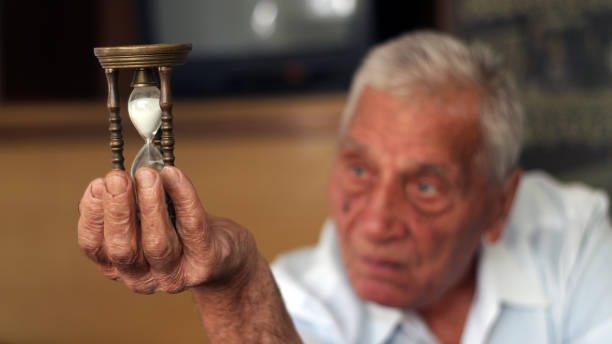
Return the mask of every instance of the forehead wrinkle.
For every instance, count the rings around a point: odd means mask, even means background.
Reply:
[[[352,122],[344,136],[341,147],[358,151],[366,151],[367,155],[378,160],[382,158],[379,153],[390,153],[397,167],[405,171],[418,169],[419,162],[437,166],[429,166],[425,168],[442,175],[454,174],[455,166],[462,180],[461,184],[467,184],[470,178],[464,174],[469,174],[474,159],[482,148],[482,135],[480,123],[480,93],[473,88],[456,85],[450,85],[439,89],[434,93],[430,90],[420,90],[404,97],[399,97],[387,91],[366,87],[362,93]],[[404,148],[422,143],[424,137],[431,141],[418,157],[412,154],[402,157]],[[424,159],[432,145],[441,147],[433,150],[442,160],[443,164],[430,160]],[[360,142],[363,135],[368,143],[371,138],[376,147]],[[457,165],[449,165],[445,174],[441,166],[455,161]],[[358,141],[351,133],[352,129],[357,129]],[[413,128],[409,135],[404,132],[405,128]],[[433,129],[435,135],[428,138]],[[412,156],[412,161],[403,160]],[[377,121],[373,116],[380,116]]]
[[[431,172],[439,176],[446,176],[449,172],[448,167],[444,165],[432,163],[422,163],[418,165],[417,173]]]

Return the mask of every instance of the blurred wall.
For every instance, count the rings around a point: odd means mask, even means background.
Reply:
[[[502,57],[504,64],[515,78],[526,112],[525,135],[525,146],[522,153],[521,164],[528,169],[543,169],[566,181],[582,181],[612,193],[612,44],[612,1],[551,0],[547,1],[496,1],[462,0],[454,3],[452,14],[454,32],[467,39],[480,42],[490,47]]]

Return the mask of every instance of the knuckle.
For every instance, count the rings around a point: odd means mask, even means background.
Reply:
[[[185,290],[186,288],[183,284],[177,283],[170,283],[165,285],[164,284],[163,291],[168,293],[171,294],[176,294],[181,292]]]
[[[146,201],[148,202],[143,202],[139,203],[139,207],[141,214],[141,215],[146,216],[152,214],[159,214],[163,213],[164,208],[166,204],[161,204],[160,202]]]
[[[160,286],[159,290],[172,294],[179,293],[183,291],[188,287],[185,283],[185,279],[183,277],[182,268],[181,264],[177,264],[177,265],[165,272],[153,271],[153,275],[155,276],[156,280],[160,281]]]
[[[126,192],[126,194],[121,196],[115,196],[114,198],[106,197],[103,204],[104,207],[105,217],[107,217],[111,220],[120,221],[123,219],[130,217],[133,211],[133,198],[131,193]]]
[[[126,206],[108,206],[108,210],[105,214],[105,220],[109,223],[115,225],[128,225],[130,221],[131,214],[131,210]]]
[[[80,243],[79,242],[81,250],[90,260],[91,260],[95,262],[100,262],[99,256],[100,256],[101,247],[97,247],[92,245],[84,245]]]
[[[145,285],[137,283],[138,284],[133,284],[128,286],[128,288],[135,293],[148,295],[155,293],[156,289],[157,288],[147,285]]]
[[[86,212],[80,216],[79,221],[79,232],[90,231],[98,229],[102,229],[104,225],[103,213],[95,214],[90,214]]]
[[[86,233],[79,233],[78,238],[78,242],[80,249],[86,253],[99,250],[101,246],[101,243],[94,236],[85,234]]]
[[[202,217],[194,216],[185,216],[181,218],[181,222],[180,222],[183,227],[191,230],[196,229],[203,228],[203,226],[204,222]]]
[[[167,239],[160,235],[151,235],[143,240],[143,249],[147,258],[151,258],[157,260],[170,260],[173,256],[173,250]]]
[[[100,264],[99,267],[100,272],[106,277],[112,280],[116,281],[121,280],[119,275],[115,267],[109,264]]]
[[[122,245],[109,245],[108,250],[108,254],[110,261],[116,264],[125,265],[132,265],[136,263],[137,258],[136,249],[128,246]]]
[[[182,216],[192,215],[194,216],[204,218],[204,211],[200,202],[197,198],[187,198],[185,199],[174,200],[176,208],[177,215]]]
[[[181,215],[177,213],[177,225],[181,230],[181,235],[188,236],[188,240],[200,240],[204,238],[204,230],[206,223],[204,214],[196,212],[197,213],[185,214]]]
[[[175,202],[179,208],[184,209],[185,212],[192,212],[198,210],[202,206],[197,198],[189,197],[182,197],[177,200],[175,200]]]
[[[158,288],[158,282],[149,275],[136,279],[126,279],[125,282],[126,286],[132,291],[139,294],[153,294]]]
[[[145,287],[141,289],[137,289],[133,291],[137,293],[139,294],[150,295],[155,293],[155,288],[147,287]]]

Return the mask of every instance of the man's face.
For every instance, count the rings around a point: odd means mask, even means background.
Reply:
[[[498,202],[494,192],[487,190],[489,183],[481,161],[481,134],[479,120],[479,97],[475,91],[458,88],[451,88],[435,93],[428,91],[417,92],[404,99],[370,88],[365,88],[359,100],[351,123],[340,143],[339,156],[332,173],[330,187],[331,206],[343,258],[351,284],[361,298],[389,306],[414,308],[425,307],[434,302],[460,280],[472,263],[483,233],[491,226],[499,212],[495,206]]]

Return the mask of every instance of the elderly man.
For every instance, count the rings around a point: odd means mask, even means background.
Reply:
[[[342,122],[339,152],[329,187],[332,218],[325,224],[319,246],[282,256],[270,270],[248,231],[234,222],[205,213],[189,179],[174,167],[165,167],[160,174],[145,167],[136,172],[135,185],[126,173],[114,171],[90,184],[80,204],[79,243],[86,254],[100,267],[102,273],[139,293],[178,292],[190,288],[200,309],[203,323],[212,342],[417,343],[600,343],[612,340],[612,276],[608,265],[612,260],[612,234],[607,218],[607,199],[603,194],[578,186],[563,186],[543,174],[522,174],[516,163],[520,152],[522,112],[508,78],[501,71],[495,59],[486,49],[468,46],[443,34],[424,32],[406,35],[373,49],[355,76]],[[164,203],[164,189],[173,198],[176,210],[176,228],[170,223]],[[141,220],[136,219],[136,196]]]

